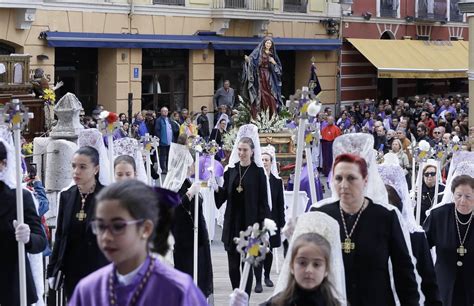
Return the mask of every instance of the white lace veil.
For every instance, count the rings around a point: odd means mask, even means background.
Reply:
[[[400,166],[397,157],[396,161],[385,160],[383,164],[378,165],[378,170],[384,184],[388,185],[394,188],[399,196],[401,200],[403,205],[402,216],[403,220],[403,224],[410,233],[417,231],[423,231],[422,226],[417,225],[416,221],[414,217],[413,206],[409,193],[404,171]]]
[[[344,266],[342,257],[340,237],[339,235],[340,229],[338,222],[328,215],[320,212],[309,212],[299,216],[297,220],[292,238],[289,245],[288,254],[284,261],[273,295],[275,295],[284,290],[285,290],[288,284],[288,278],[290,274],[290,267],[291,253],[293,248],[293,244],[296,238],[305,233],[316,233],[324,237],[329,243],[331,247],[330,265],[330,270],[328,275],[328,279],[334,287],[335,292],[333,292],[334,296],[341,302],[341,305],[347,305],[346,297],[345,278]]]
[[[269,154],[272,158],[271,172],[277,179],[281,179],[280,178],[278,171],[276,157],[275,147],[271,145],[267,145],[267,146],[261,148],[261,153],[264,154]]]
[[[226,120],[226,125],[224,129],[225,130],[226,130],[229,122],[229,118],[227,114],[221,114],[218,119],[216,125],[215,124],[214,129],[219,129],[219,124],[221,120]]]
[[[98,151],[99,155],[99,181],[103,186],[107,186],[111,183],[110,178],[110,174],[109,170],[110,166],[106,147],[103,140],[103,136],[98,129],[85,129],[80,131],[78,141],[78,147],[89,146],[93,147]]]
[[[13,143],[11,134],[5,126],[0,126],[0,142],[5,146],[7,153],[6,166],[3,171],[0,171],[0,181],[3,181],[8,187],[12,189],[16,188],[16,172],[15,157]]]
[[[365,133],[351,133],[338,136],[333,143],[333,160],[340,154],[348,153],[357,155],[365,159],[368,166],[368,180],[366,189],[364,194],[375,203],[386,207],[391,210],[393,208],[388,203],[388,196],[383,182],[377,170],[376,152],[373,148],[374,143],[374,139],[372,135]],[[340,199],[335,192],[333,180],[331,180],[330,185],[332,193],[330,197],[313,204],[314,207],[319,207],[326,204],[332,203]]]
[[[248,137],[252,140],[254,145],[254,149],[253,160],[257,166],[263,168],[263,163],[261,157],[261,150],[257,126],[252,124],[247,124],[240,127],[230,156],[229,161],[228,167],[233,168],[235,167],[235,164],[239,162],[238,151],[238,146],[240,139],[244,137]]]
[[[168,189],[175,192],[179,191],[183,183],[188,176],[188,171],[189,167],[193,164],[193,158],[187,146],[175,143],[171,143],[169,154],[168,163],[168,172],[165,179],[163,184],[163,188]]]
[[[144,163],[141,152],[139,148],[139,144],[137,140],[129,137],[124,137],[126,138],[121,138],[114,141],[114,159],[121,155],[126,155],[130,156],[134,159],[136,167],[137,175],[137,179],[147,184],[147,176]]]
[[[454,202],[453,195],[451,191],[451,187],[453,179],[457,176],[464,174],[474,176],[474,152],[463,151],[459,151],[454,153],[451,163],[447,178],[446,183],[444,194],[441,203],[433,207],[433,209],[442,205],[445,204]]]

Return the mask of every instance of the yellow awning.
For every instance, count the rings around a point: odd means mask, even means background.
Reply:
[[[409,40],[385,40],[363,39],[355,39],[349,38],[348,41],[372,63],[378,70],[378,78],[427,78],[431,79],[454,78],[467,78],[468,62],[468,52],[467,43],[462,41],[431,41]]]

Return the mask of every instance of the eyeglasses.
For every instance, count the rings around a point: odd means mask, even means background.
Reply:
[[[439,131],[435,131],[432,133],[436,134],[440,134],[440,132]]]
[[[461,200],[463,196],[467,201],[468,199],[468,201],[472,199],[473,199],[473,195],[472,194],[468,194],[462,195],[464,194],[455,193],[454,195],[454,199],[457,200]]]
[[[117,220],[113,221],[109,224],[107,224],[100,220],[94,220],[91,222],[92,232],[96,235],[102,235],[108,229],[110,233],[115,236],[120,235],[124,233],[127,226],[129,225],[143,223],[144,221],[143,219],[139,219],[137,220],[132,220],[128,221],[122,220]]]
[[[432,177],[436,176],[436,172],[425,172],[424,175],[424,177]]]

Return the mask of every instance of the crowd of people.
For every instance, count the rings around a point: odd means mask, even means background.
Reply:
[[[194,160],[187,143],[197,135],[222,145],[224,136],[233,126],[229,82],[215,96],[215,123],[210,123],[207,106],[201,106],[201,113],[193,114],[186,109],[170,114],[167,107],[161,107],[159,114],[149,110],[137,113],[131,120],[124,114],[119,115],[120,124],[112,134],[118,149],[114,157],[114,178],[107,177],[106,140],[96,128],[101,110],[100,105],[90,117],[81,115],[81,123],[89,130],[79,135],[78,148],[71,161],[71,184],[60,193],[55,234],[46,275],[50,290],[62,290],[69,305],[155,305],[204,305],[214,292],[213,270],[210,249],[209,224],[203,211],[211,205],[223,211],[222,241],[227,255],[230,284],[234,291],[229,298],[231,306],[248,305],[252,291],[262,293],[262,285],[275,287],[274,296],[263,305],[431,305],[465,306],[474,304],[474,291],[469,279],[474,270],[474,236],[470,227],[474,213],[474,159],[473,146],[474,128],[468,125],[468,99],[459,95],[445,98],[417,97],[376,102],[368,99],[344,108],[336,119],[328,106],[312,121],[321,136],[312,146],[313,165],[304,159],[300,177],[300,189],[307,192],[306,213],[296,218],[285,216],[284,190],[294,187],[294,175],[286,188],[279,174],[275,150],[272,146],[261,147],[257,127],[250,124],[239,127],[232,151],[226,157],[221,150],[216,154],[213,169],[205,168],[207,187],[193,181],[197,175],[203,181],[203,173],[194,173]],[[48,208],[42,187],[35,177],[30,178],[30,192],[24,190],[25,220],[23,224],[16,223],[14,166],[11,134],[0,135],[0,193],[5,201],[0,216],[5,221],[0,229],[1,241],[6,251],[2,265],[12,271],[18,269],[16,243],[24,243],[28,254],[26,274],[28,303],[41,305],[44,291],[37,282],[37,269],[31,268],[34,254],[49,255],[46,231],[40,217]],[[278,235],[270,237],[270,248],[277,248],[283,244],[288,250],[277,285],[269,278],[274,256],[269,252],[261,265],[251,268],[244,289],[240,291],[242,255],[235,249],[234,238],[255,223],[262,224],[266,218],[275,220]],[[159,187],[146,186],[144,163],[138,144],[147,134],[159,137],[158,160],[163,181]],[[415,147],[423,140],[438,152],[445,152],[439,163],[424,162],[418,181],[411,178]],[[18,280],[3,276],[0,288],[0,305],[18,305],[19,296]],[[193,282],[194,218],[198,218],[198,279]],[[310,186],[314,184],[317,199],[311,198]],[[193,210],[196,197],[199,207],[197,217]],[[225,162],[226,170],[218,173],[220,162]],[[327,192],[321,181],[323,176],[327,177]],[[91,136],[102,138],[103,142],[90,141]],[[422,187],[416,194],[412,182]],[[454,152],[453,144],[458,144],[461,150]],[[435,246],[436,259],[429,252]]]

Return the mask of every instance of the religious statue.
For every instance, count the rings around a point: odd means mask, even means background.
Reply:
[[[245,55],[245,61],[243,75],[243,94],[250,100],[252,118],[255,119],[259,111],[269,111],[270,118],[280,110],[282,104],[281,95],[281,86],[282,66],[273,41],[271,37],[265,37],[251,53],[249,56]]]

